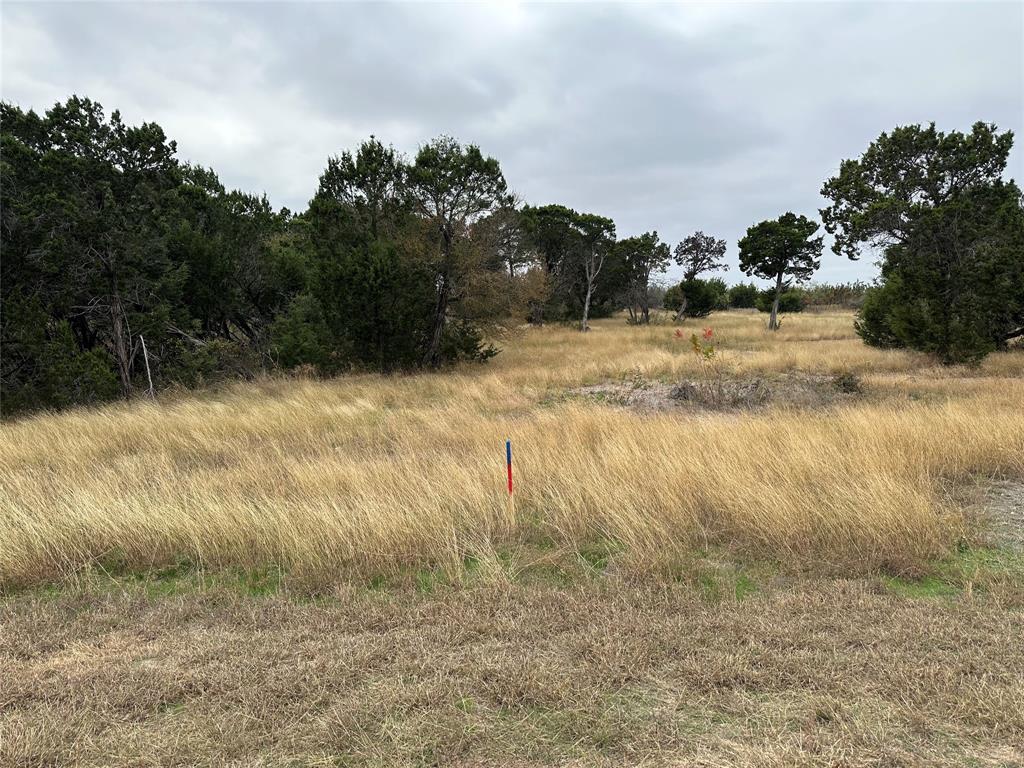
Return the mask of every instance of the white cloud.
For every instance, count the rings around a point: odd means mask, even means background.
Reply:
[[[727,238],[733,246],[750,223],[789,210],[815,215],[821,184],[845,157],[858,156],[879,133],[902,123],[936,121],[942,129],[964,129],[979,118],[1019,132],[1024,126],[1024,4],[882,3],[746,3],[630,5],[438,4],[5,4],[2,8],[2,98],[40,111],[72,93],[89,96],[133,122],[155,120],[178,142],[181,157],[216,169],[226,184],[268,194],[275,204],[301,209],[313,192],[327,156],[374,134],[407,152],[442,131],[476,143],[500,160],[511,185],[532,203],[557,202],[613,216],[623,236],[653,228],[673,243],[698,227]],[[820,276],[830,280],[871,277],[874,267],[826,255]],[[1012,159],[1014,175],[1024,177],[1024,153],[1018,148]]]

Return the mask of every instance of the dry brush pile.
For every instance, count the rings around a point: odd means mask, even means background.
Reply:
[[[505,351],[488,365],[409,377],[352,376],[329,381],[268,381],[180,399],[125,404],[33,418],[0,427],[0,583],[15,584],[69,576],[93,564],[142,567],[186,560],[205,566],[257,567],[272,564],[315,575],[386,571],[416,563],[458,568],[467,554],[496,568],[501,554],[532,541],[573,549],[595,539],[613,541],[632,564],[652,569],[696,547],[723,546],[803,567],[842,572],[918,572],[972,533],[958,509],[943,499],[942,481],[988,476],[1024,477],[1024,357],[1018,351],[994,355],[979,369],[941,369],[917,354],[866,349],[853,335],[851,314],[839,313],[787,318],[778,334],[767,335],[758,316],[729,313],[711,317],[724,376],[774,376],[784,372],[855,373],[864,381],[865,394],[836,407],[704,413],[646,412],[564,396],[572,388],[628,377],[665,381],[702,375],[698,359],[663,326],[631,328],[616,320],[604,321],[585,336],[565,328],[526,329],[505,341]],[[517,477],[516,507],[507,508],[503,482],[504,438],[513,439]]]

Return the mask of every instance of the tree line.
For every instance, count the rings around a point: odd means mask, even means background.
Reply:
[[[585,332],[591,319],[625,309],[629,323],[647,324],[660,294],[660,277],[675,263],[684,278],[663,295],[678,320],[729,306],[756,306],[769,313],[769,328],[778,328],[778,315],[831,295],[839,303],[863,301],[856,328],[868,344],[925,349],[947,362],[973,361],[1024,332],[1021,193],[1014,183],[1000,180],[1013,137],[981,122],[967,135],[914,126],[882,135],[859,160],[846,161],[821,192],[832,203],[820,213],[837,253],[856,259],[864,247],[882,252],[882,276],[876,286],[802,287],[819,267],[823,241],[817,222],[790,212],[752,226],[739,242],[741,270],[771,283],[767,292],[750,285],[728,287],[710,274],[725,267],[726,241],[698,231],[671,249],[654,231],[618,240],[612,219],[560,205],[523,205],[510,191],[497,160],[449,137],[436,138],[408,158],[373,136],[356,149],[329,158],[306,211],[275,210],[266,197],[226,190],[213,170],[178,161],[175,145],[154,122],[132,127],[91,100],[74,96],[41,115],[0,103],[0,248],[0,345],[0,407],[5,416],[24,410],[95,402],[173,386],[194,387],[217,379],[251,376],[268,369],[307,369],[328,375],[350,370],[400,371],[489,358],[498,351],[487,341],[496,325],[512,320],[575,322]]]

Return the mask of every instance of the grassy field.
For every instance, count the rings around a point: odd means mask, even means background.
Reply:
[[[977,475],[1024,477],[1024,355],[992,355],[980,370],[940,370],[918,355],[867,349],[854,337],[849,313],[789,317],[778,335],[768,336],[758,315],[728,313],[707,319],[718,341],[721,376],[761,377],[781,392],[788,376],[853,372],[862,378],[864,393],[828,407],[769,406],[755,412],[671,408],[643,413],[572,392],[573,388],[611,379],[630,389],[701,374],[690,344],[664,325],[638,329],[606,320],[585,336],[564,328],[524,331],[506,340],[503,353],[491,365],[432,375],[241,385],[216,394],[33,418],[1,428],[0,454],[0,583],[28,583],[72,576],[88,566],[121,569],[190,563],[203,566],[281,567],[298,576],[332,579],[343,570],[374,574],[427,565],[458,571],[468,556],[498,574],[525,544],[572,551],[596,544],[615,548],[624,567],[655,570],[698,548],[725,547],[820,570],[855,573],[881,569],[897,575],[920,573],[969,534],[961,514],[943,498],[943,484]],[[508,509],[504,488],[504,438],[514,440],[517,489],[515,510]]]
[[[940,368],[918,354],[869,349],[856,340],[849,312],[786,316],[781,332],[769,336],[757,314],[715,314],[679,338],[669,324],[633,329],[618,319],[598,321],[589,335],[558,327],[510,332],[492,363],[437,374],[264,382],[21,420],[0,429],[0,765],[1024,765],[1024,562],[1020,549],[1024,504],[1024,353],[995,354],[977,369]],[[709,394],[736,386],[769,395],[726,408],[701,398],[677,401],[662,395],[682,380]],[[710,368],[694,354],[686,334],[711,326],[717,351]],[[517,483],[514,509],[504,493],[504,438],[513,439]]]

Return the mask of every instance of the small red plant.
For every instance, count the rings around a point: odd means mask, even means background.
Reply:
[[[713,359],[715,355],[715,347],[711,340],[713,336],[713,332],[712,328],[703,328],[702,339],[695,333],[692,334],[690,340],[694,353],[704,360],[709,361]]]

